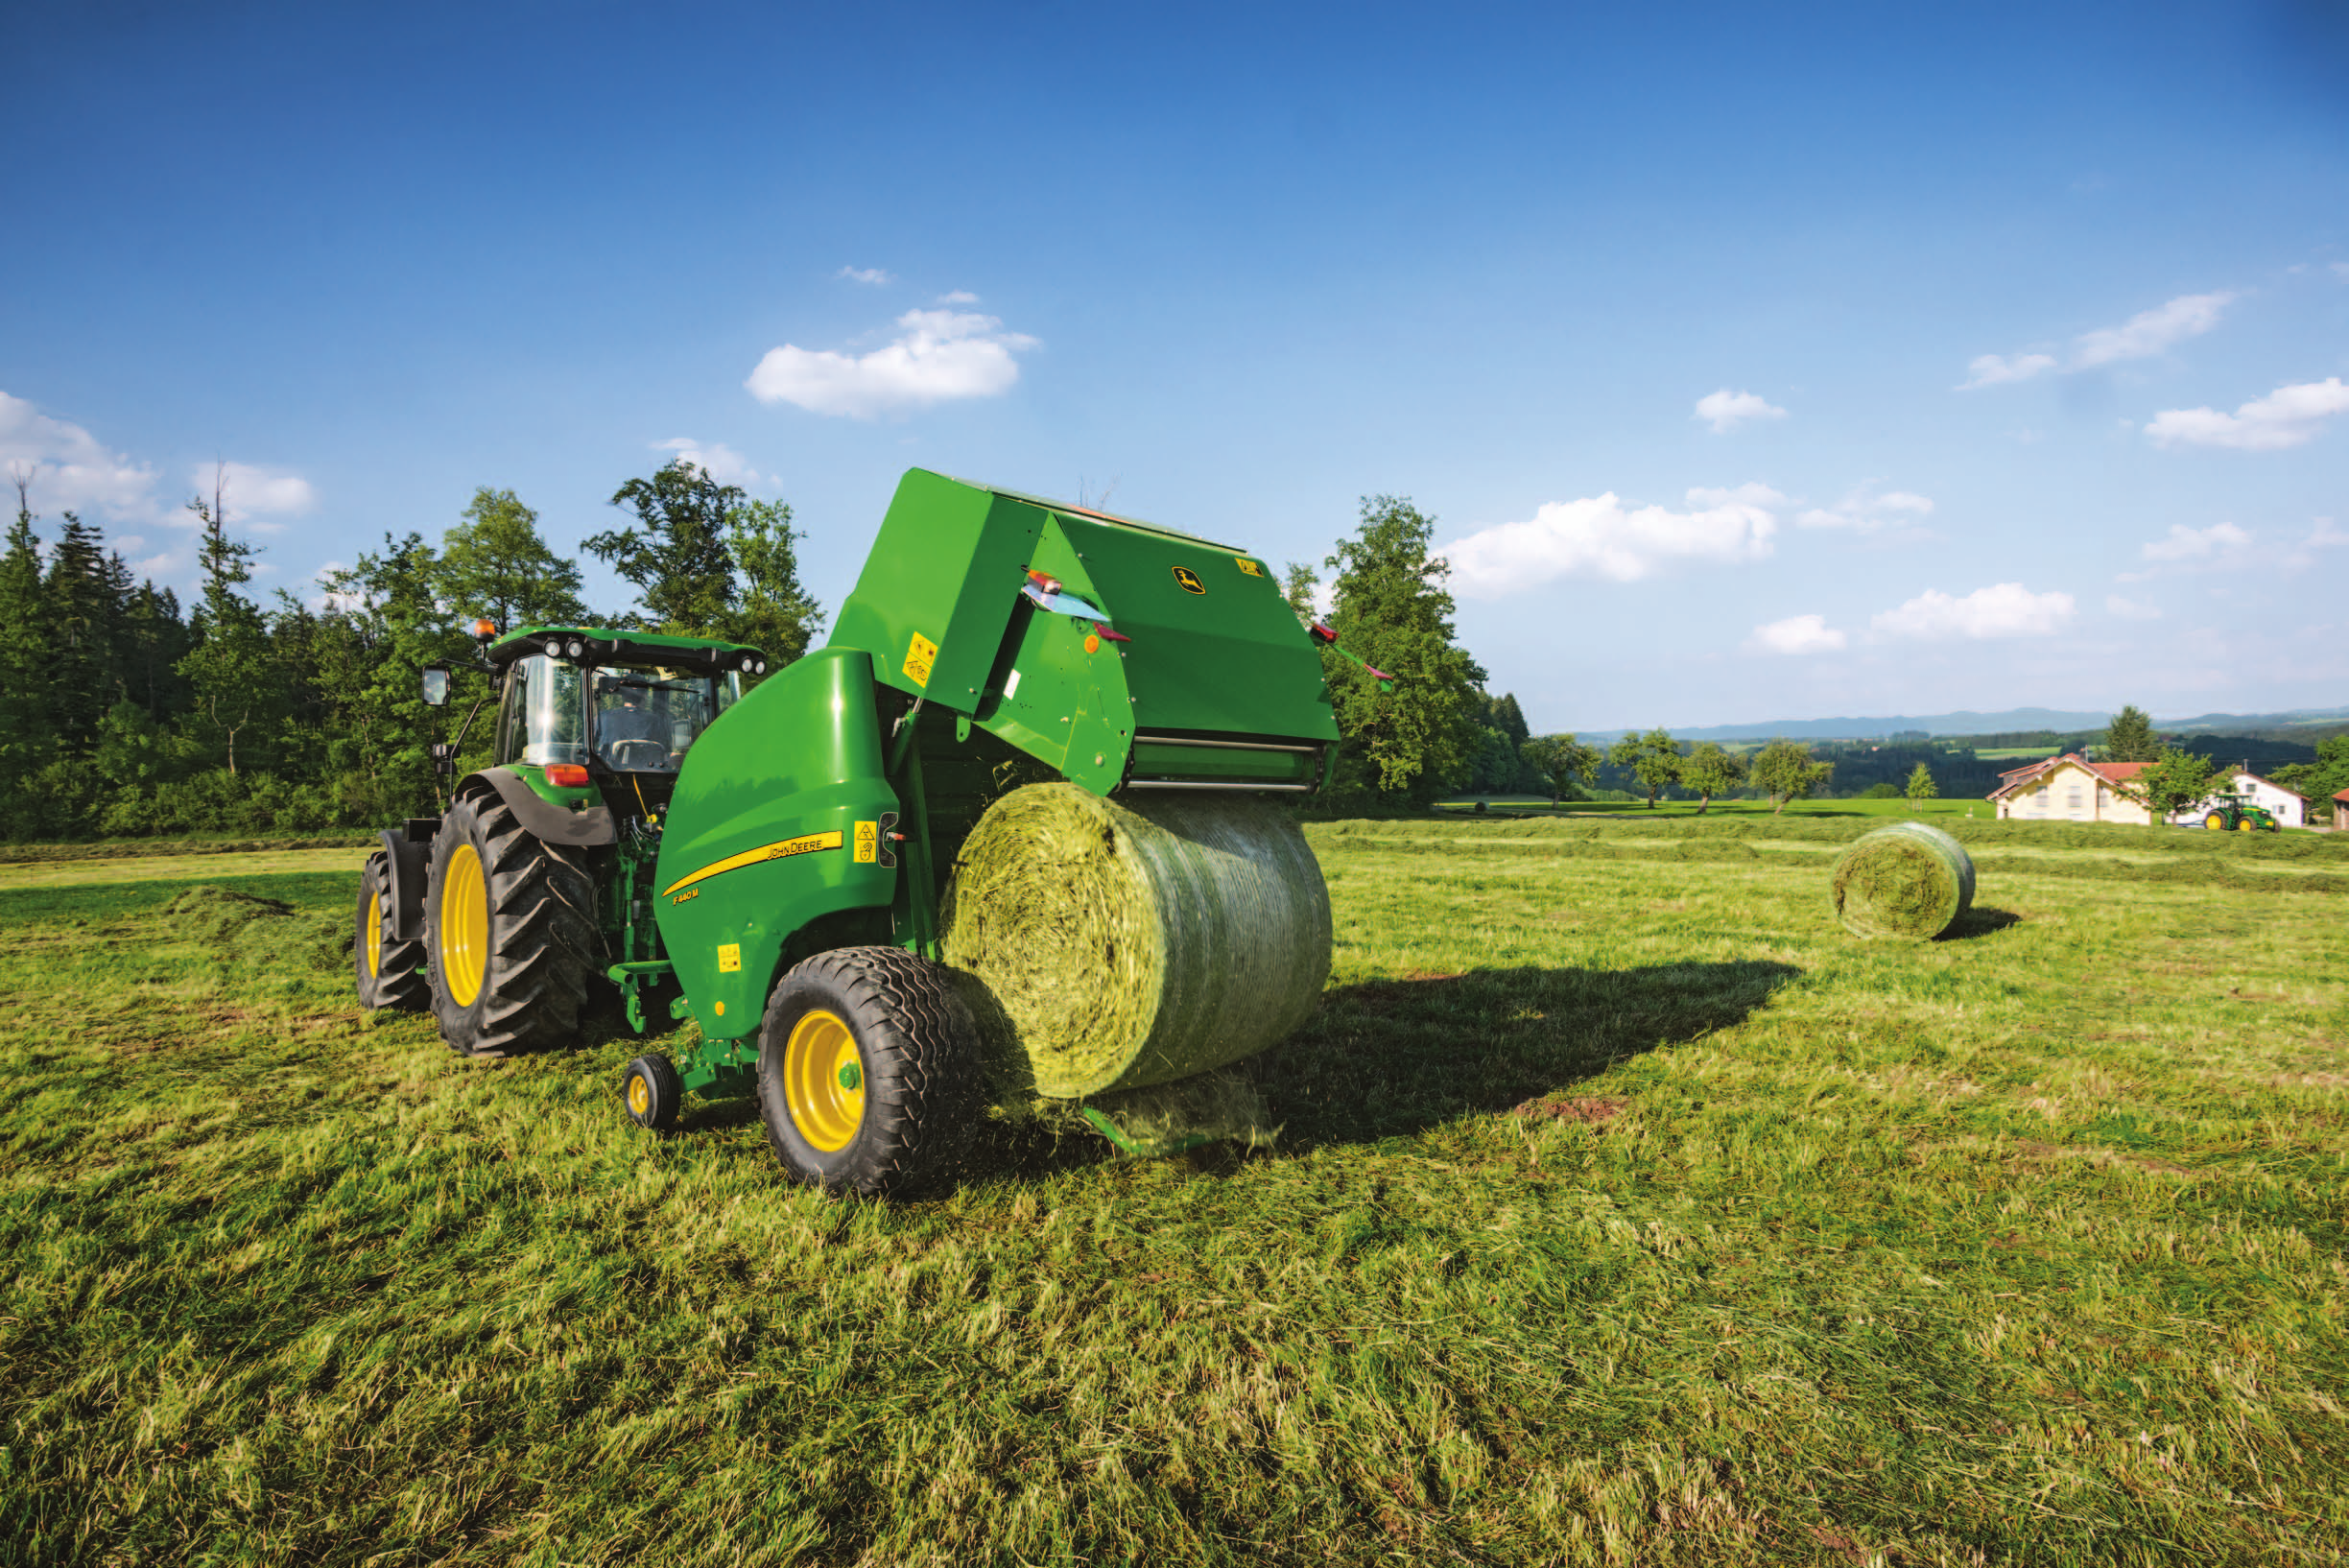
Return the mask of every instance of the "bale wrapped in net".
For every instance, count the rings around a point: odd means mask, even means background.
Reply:
[[[1970,909],[1975,888],[1975,867],[1963,847],[1945,831],[1912,820],[1872,831],[1852,843],[1835,863],[1832,895],[1839,919],[1855,937],[1927,939],[1938,937]]]
[[[1022,787],[992,804],[962,845],[944,898],[945,960],[975,985],[974,1003],[1005,1090],[1066,1099],[1171,1082],[1253,1056],[1295,1030],[1312,1011],[1330,969],[1330,900],[1317,862],[1294,821],[1275,807],[1240,796],[1147,796],[1109,802],[1067,782]]]

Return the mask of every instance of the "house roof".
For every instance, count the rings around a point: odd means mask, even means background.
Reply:
[[[1986,797],[1995,799],[2042,773],[2067,763],[2076,766],[2108,783],[2120,783],[2132,778],[2149,764],[2140,762],[2109,763],[2091,762],[2074,753],[2064,753],[2000,774],[2006,782]]]

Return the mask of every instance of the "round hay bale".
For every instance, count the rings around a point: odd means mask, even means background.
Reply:
[[[1243,796],[1145,795],[1113,802],[1064,782],[1022,787],[992,803],[965,842],[951,876],[942,910],[944,957],[985,993],[973,1001],[1008,1087],[1061,1099],[1170,1082],[1253,1056],[1299,1027],[1315,1007],[1331,966],[1332,911],[1318,865],[1294,821],[1275,807]]]
[[[1964,848],[1947,833],[1921,822],[1909,821],[1872,831],[1852,843],[1835,863],[1832,895],[1838,915],[1844,928],[1857,937],[1929,939],[1942,934],[1972,906],[1976,871]]]

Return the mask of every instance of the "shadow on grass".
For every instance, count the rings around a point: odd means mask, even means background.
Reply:
[[[1303,1032],[1249,1064],[1277,1119],[1285,1124],[1280,1147],[1293,1151],[1409,1134],[1464,1113],[1497,1112],[1573,1084],[1629,1058],[1736,1025],[1802,971],[1782,962],[1680,962],[1617,971],[1524,967],[1368,982],[1333,989]]]
[[[1977,906],[1958,918],[1934,940],[1954,941],[1970,939],[1994,934],[2022,923],[2023,915],[2005,910]]]

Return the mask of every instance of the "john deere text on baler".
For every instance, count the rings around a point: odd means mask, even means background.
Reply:
[[[1077,1101],[1194,1080],[1293,1028],[1328,972],[1329,915],[1317,869],[1293,824],[1262,797],[1316,792],[1329,776],[1337,736],[1317,653],[1261,559],[1188,535],[914,470],[905,476],[828,645],[736,698],[750,649],[552,628],[510,633],[489,650],[501,681],[496,767],[460,781],[448,815],[388,836],[361,891],[361,1000],[414,1005],[422,965],[444,1036],[478,1055],[568,1035],[592,976],[619,989],[632,1022],[690,1017],[700,1038],[680,1063],[649,1054],[630,1064],[623,1093],[639,1124],[670,1126],[685,1090],[756,1089],[771,1145],[795,1177],[837,1190],[902,1191],[949,1170],[986,1105],[1016,1093]]]

